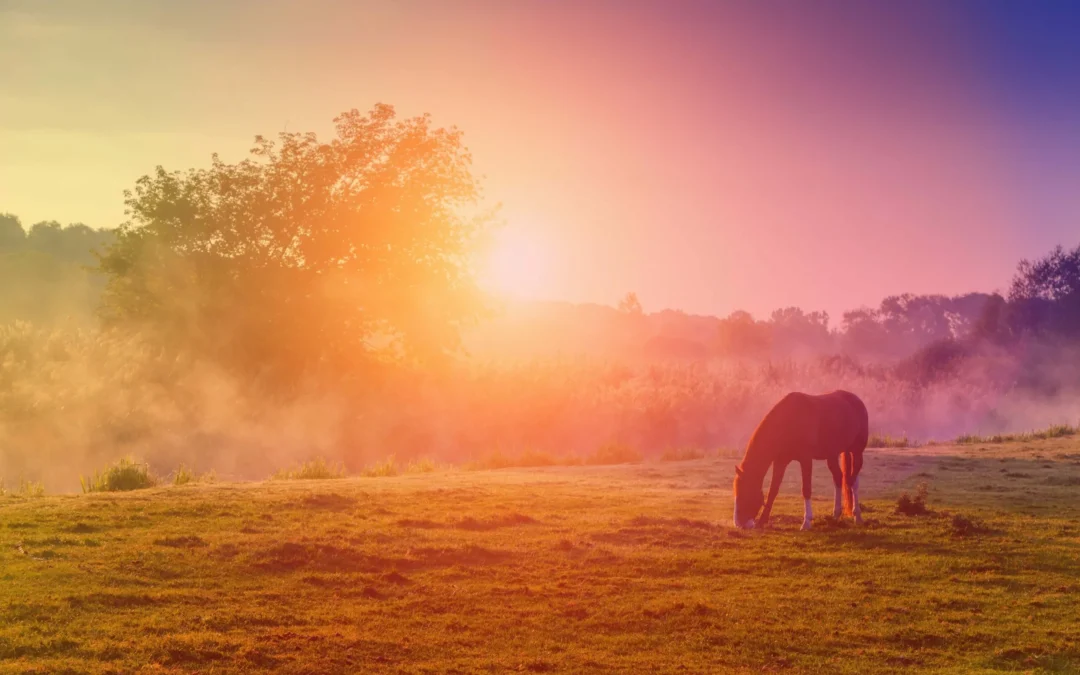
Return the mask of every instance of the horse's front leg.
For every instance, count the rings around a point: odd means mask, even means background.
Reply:
[[[843,477],[839,456],[829,457],[827,461],[828,467],[832,475],[834,484],[834,505],[833,518],[838,520],[841,516],[843,511],[842,507]]]
[[[801,530],[811,530],[813,514],[812,515],[811,499],[812,459],[808,459],[800,460],[802,479],[802,492],[804,499],[804,519]]]
[[[763,529],[769,518],[773,504],[781,485],[787,462],[776,461],[773,466],[772,475],[769,493],[760,519],[756,526]]]

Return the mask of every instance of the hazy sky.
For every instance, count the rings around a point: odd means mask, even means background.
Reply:
[[[1080,19],[1079,3],[974,1],[716,2],[551,1],[393,2],[235,0],[0,0],[0,210],[19,213],[26,224],[48,218],[110,227],[123,219],[122,191],[159,163],[171,168],[205,166],[212,152],[240,160],[256,133],[326,129],[340,111],[391,102],[404,114],[431,112],[437,123],[462,127],[492,201],[502,201],[511,232],[544,248],[553,267],[541,293],[550,298],[610,303],[634,289],[648,310],[668,307],[721,315],[740,307],[761,315],[780,305],[838,311],[906,291],[956,293],[1005,287],[1017,260],[1080,239]]]

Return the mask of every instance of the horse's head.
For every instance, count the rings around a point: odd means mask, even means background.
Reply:
[[[734,505],[733,521],[736,528],[750,529],[754,527],[758,513],[764,504],[765,498],[761,483],[754,485],[754,481],[750,480],[745,476],[742,468],[736,466],[735,470],[736,474],[733,487]]]

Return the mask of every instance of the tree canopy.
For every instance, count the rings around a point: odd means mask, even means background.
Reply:
[[[249,159],[230,165],[215,155],[209,168],[170,172],[162,168],[138,180],[126,200],[130,220],[120,227],[118,239],[99,260],[108,282],[103,300],[103,318],[112,323],[136,324],[160,337],[245,368],[294,376],[312,367],[343,368],[375,355],[431,361],[459,350],[458,327],[484,310],[473,276],[471,254],[492,218],[479,210],[482,191],[471,170],[471,158],[457,129],[435,128],[427,115],[399,121],[392,106],[379,105],[365,115],[354,109],[335,118],[336,137],[324,143],[312,133],[281,133],[276,142],[257,136]]]

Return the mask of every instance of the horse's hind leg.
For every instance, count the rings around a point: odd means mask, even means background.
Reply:
[[[804,499],[804,519],[801,530],[807,530],[811,529],[813,514],[812,516],[811,496],[812,462],[809,458],[800,461],[802,477],[802,492]]]
[[[856,524],[862,524],[861,509],[859,498],[859,476],[863,463],[863,453],[861,450],[852,453],[853,465],[852,497],[853,503],[853,511],[854,519]]]
[[[842,514],[843,476],[840,464],[840,459],[838,455],[827,459],[827,464],[833,478],[834,486],[834,504],[833,519],[839,519]]]

